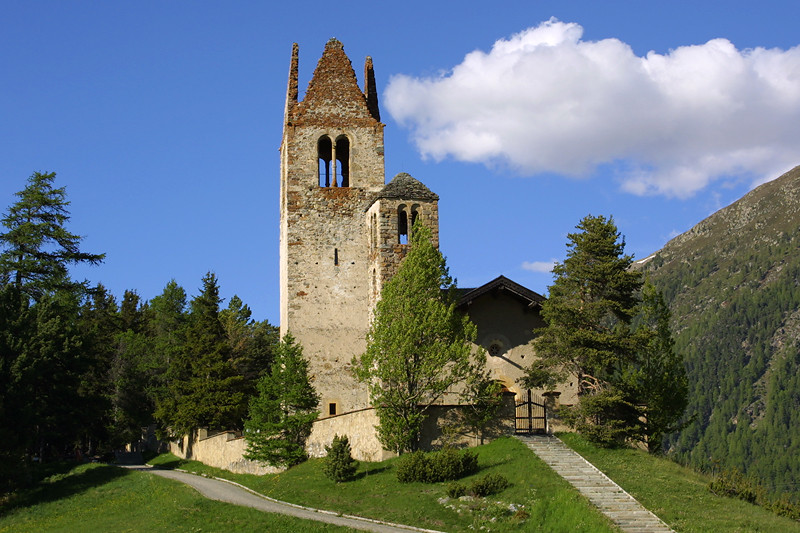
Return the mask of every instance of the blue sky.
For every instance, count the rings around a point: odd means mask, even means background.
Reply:
[[[385,131],[387,178],[406,171],[440,195],[441,247],[460,286],[477,286],[503,274],[545,295],[552,278],[541,266],[565,256],[566,235],[586,214],[613,216],[626,239],[628,252],[642,259],[757,184],[800,164],[800,43],[796,30],[800,7],[797,2],[606,2],[280,2],[28,2],[5,0],[0,18],[0,203],[5,210],[33,171],[56,171],[72,202],[70,229],[84,236],[85,251],[108,254],[103,266],[75,269],[76,276],[105,284],[118,298],[127,287],[149,300],[173,277],[193,296],[206,270],[217,273],[224,298],[237,294],[254,310],[254,317],[278,324],[278,155],[291,44],[300,44],[300,85],[303,92],[328,38],[341,39],[361,81],[365,55],[373,56]]]

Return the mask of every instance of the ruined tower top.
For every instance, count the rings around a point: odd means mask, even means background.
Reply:
[[[354,70],[341,42],[332,38],[327,42],[323,54],[318,63],[303,100],[298,103],[297,76],[297,44],[293,46],[287,95],[286,122],[310,124],[324,123],[331,126],[333,122],[367,125],[379,122],[377,96],[371,58],[367,58],[365,68],[365,91],[359,88]]]

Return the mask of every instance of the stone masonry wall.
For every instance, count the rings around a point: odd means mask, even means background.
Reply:
[[[378,440],[376,428],[379,422],[373,407],[318,420],[313,425],[312,432],[306,444],[306,449],[311,457],[321,457],[327,454],[325,447],[330,445],[336,435],[348,437],[351,447],[353,457],[358,460],[365,461],[379,461],[392,456],[391,452],[385,451]]]
[[[281,238],[280,247],[281,333],[291,332],[303,347],[315,387],[321,398],[321,413],[326,416],[333,410],[340,413],[368,407],[367,389],[355,381],[350,371],[352,357],[365,351],[365,338],[369,321],[370,276],[365,212],[372,197],[384,186],[383,125],[370,113],[366,98],[358,87],[354,71],[339,41],[332,40],[327,44],[302,102],[294,102],[292,85],[296,83],[296,64],[294,52],[287,98],[286,121],[281,149]],[[334,143],[344,135],[349,143],[349,187],[320,187],[318,142],[325,135]]]
[[[431,231],[433,245],[439,247],[439,225],[438,202],[434,201],[422,201],[387,198],[381,198],[372,205],[367,214],[369,224],[370,240],[369,256],[371,265],[371,278],[370,305],[372,309],[378,299],[384,284],[396,274],[402,261],[409,249],[410,244],[399,244],[399,215],[400,209],[405,210],[408,216],[408,229],[410,238],[411,224],[411,213],[416,212],[419,218]]]
[[[259,475],[279,472],[284,469],[267,466],[264,466],[257,462],[248,460],[243,457],[246,450],[246,440],[232,432],[224,432],[208,437],[205,430],[199,430],[198,434],[194,436],[186,435],[179,441],[173,441],[169,443],[169,451],[180,458],[196,460],[210,466],[221,468],[236,473],[254,474]]]

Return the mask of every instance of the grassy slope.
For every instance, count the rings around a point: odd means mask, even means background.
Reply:
[[[379,463],[367,463],[360,466],[357,480],[336,485],[322,475],[320,460],[313,459],[281,474],[260,476],[234,474],[190,461],[183,461],[168,455],[159,456],[153,463],[214,475],[235,481],[276,499],[324,509],[435,529],[458,531],[487,527],[492,531],[597,532],[615,530],[609,521],[516,439],[503,438],[478,449],[480,470],[476,475],[465,478],[465,483],[491,472],[505,475],[513,485],[500,494],[487,498],[490,503],[487,507],[460,502],[439,503],[439,499],[446,496],[446,484],[397,483],[393,459]],[[530,517],[523,521],[507,508],[510,503],[523,504]]]
[[[347,529],[294,518],[271,514],[206,499],[190,488],[180,483],[147,474],[99,464],[51,466],[47,476],[32,489],[21,492],[0,507],[0,533],[102,531],[129,532],[169,531],[174,532],[192,531],[260,532],[264,531],[294,533],[324,531],[349,531]]]
[[[707,488],[709,478],[690,469],[681,466],[667,459],[651,456],[641,450],[625,449],[604,449],[593,446],[580,436],[573,434],[565,434],[560,436],[565,442],[606,474],[678,532],[800,532],[800,523],[774,514],[761,508],[743,501],[714,495]]]

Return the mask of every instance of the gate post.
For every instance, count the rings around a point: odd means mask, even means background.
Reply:
[[[532,394],[530,388],[527,391],[527,397],[528,419],[528,424],[529,432],[533,433],[532,414]]]

